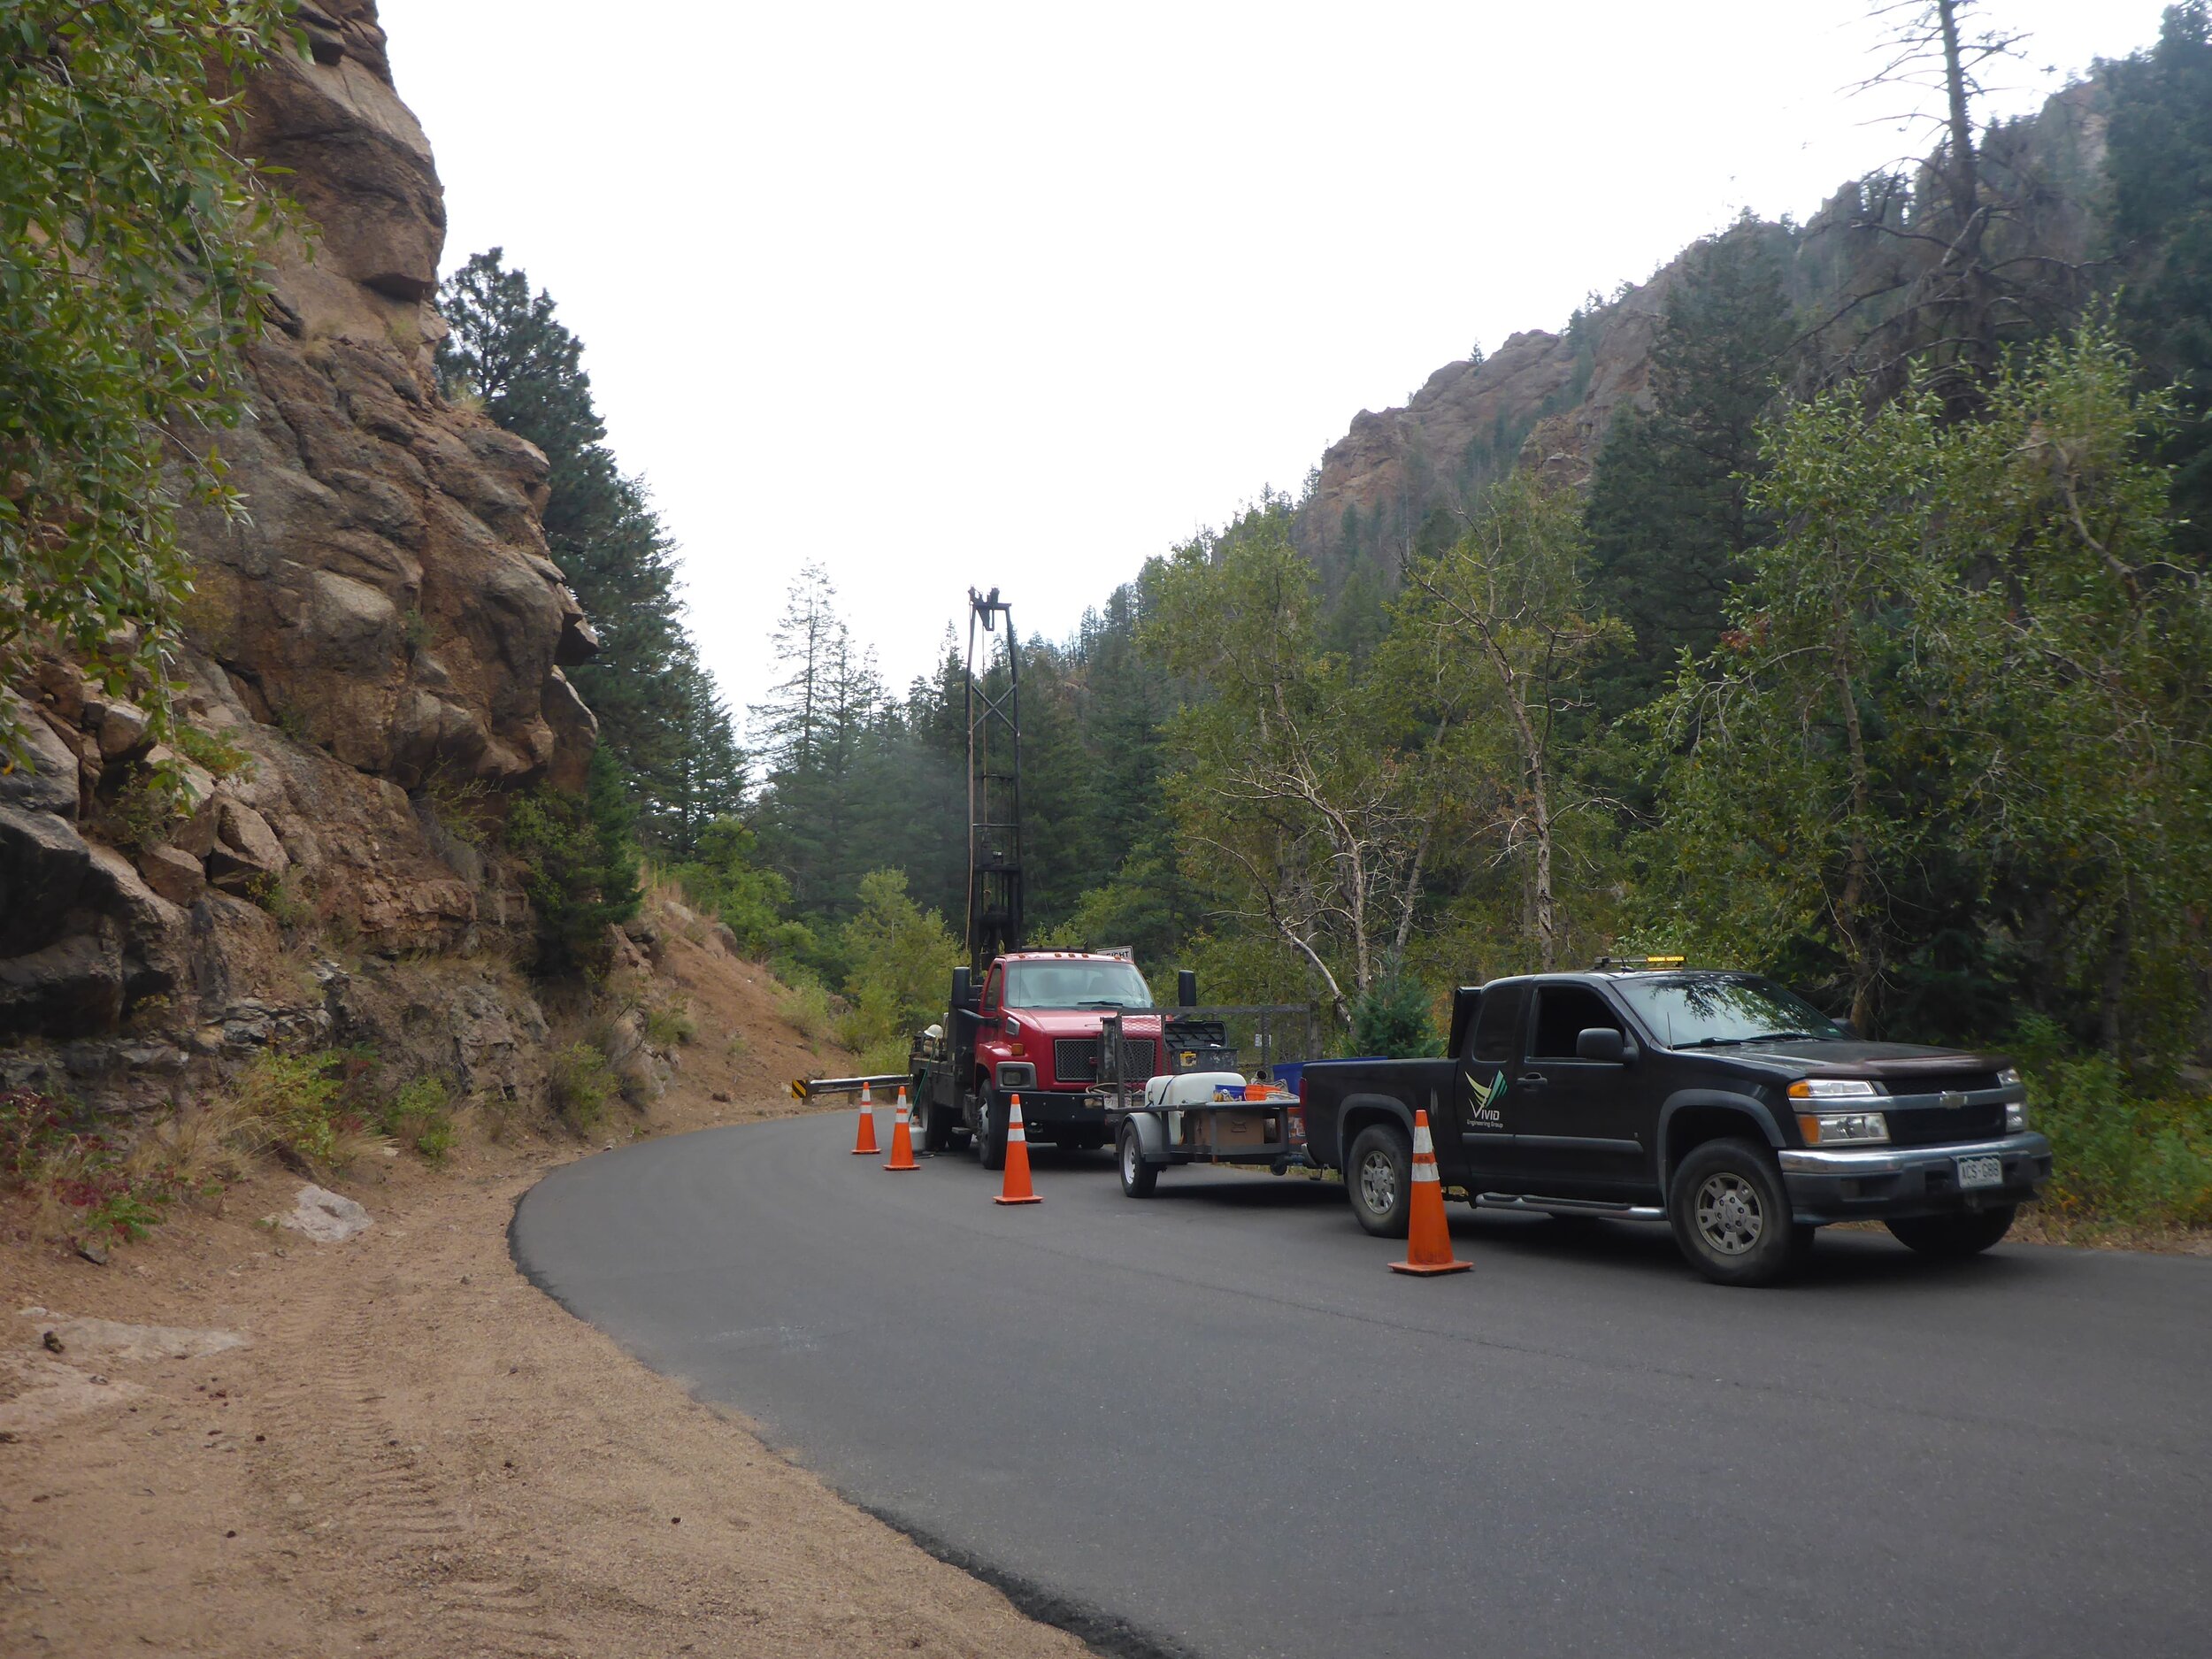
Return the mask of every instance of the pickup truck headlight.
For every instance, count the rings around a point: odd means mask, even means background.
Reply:
[[[1793,1100],[1812,1100],[1816,1101],[1878,1098],[1886,1093],[1880,1084],[1866,1079],[1824,1078],[1815,1077],[1789,1084],[1787,1094]]]
[[[1834,1113],[1800,1113],[1797,1121],[1808,1146],[1887,1143],[1889,1139],[1886,1117],[1882,1112],[1838,1112]]]

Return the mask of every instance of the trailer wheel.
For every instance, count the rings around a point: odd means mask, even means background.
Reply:
[[[1142,1156],[1141,1138],[1133,1122],[1125,1122],[1119,1132],[1117,1151],[1122,1187],[1125,1195],[1134,1198],[1146,1198],[1154,1194],[1159,1172],[1159,1167],[1147,1162]]]
[[[990,1171],[1002,1171],[1005,1163],[1008,1132],[1008,1114],[1005,1102],[998,1098],[996,1090],[987,1085],[979,1090],[976,1097],[978,1126],[975,1134],[975,1143],[982,1168]]]
[[[945,1152],[951,1144],[953,1113],[932,1104],[925,1091],[925,1077],[918,1071],[910,1081],[910,1116],[916,1120],[914,1125],[925,1150],[934,1154]]]
[[[1377,1238],[1406,1238],[1410,1208],[1411,1148],[1404,1132],[1394,1125],[1378,1123],[1365,1128],[1355,1138],[1345,1163],[1344,1179],[1355,1215],[1364,1230]]]

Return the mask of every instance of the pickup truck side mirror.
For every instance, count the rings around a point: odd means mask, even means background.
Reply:
[[[1623,1064],[1639,1057],[1639,1051],[1635,1044],[1628,1041],[1621,1031],[1609,1027],[1582,1029],[1578,1033],[1576,1041],[1576,1055],[1580,1059],[1613,1064]]]

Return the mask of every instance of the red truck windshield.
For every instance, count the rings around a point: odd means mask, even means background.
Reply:
[[[1010,963],[1007,970],[1005,1006],[1018,1009],[1072,1009],[1093,1006],[1133,1008],[1150,1007],[1152,997],[1142,975],[1129,962],[1071,961]]]

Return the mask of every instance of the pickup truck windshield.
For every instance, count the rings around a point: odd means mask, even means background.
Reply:
[[[1670,1048],[1745,1043],[1764,1038],[1844,1039],[1848,1033],[1800,997],[1772,982],[1748,976],[1698,975],[1632,979],[1617,981],[1612,988],[1641,1018],[1663,1045]]]
[[[1149,1008],[1153,1000],[1143,977],[1131,963],[1066,961],[1009,964],[1005,1006],[1018,1009],[1074,1009],[1085,1007]]]

